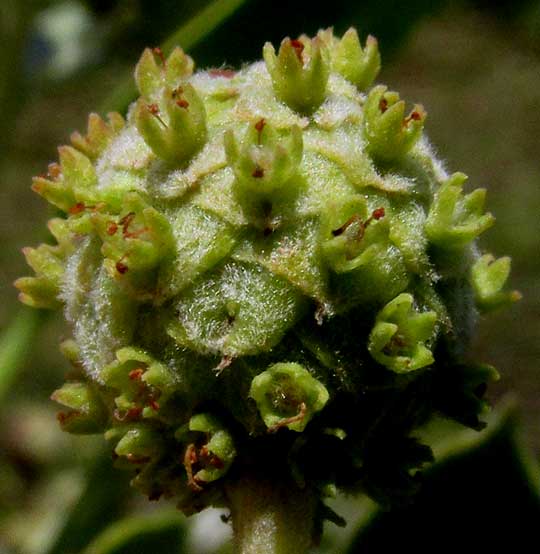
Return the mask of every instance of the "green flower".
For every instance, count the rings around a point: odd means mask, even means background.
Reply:
[[[471,270],[471,279],[477,305],[484,312],[491,311],[512,303],[520,299],[522,295],[517,291],[507,291],[503,290],[510,273],[511,261],[509,257],[504,257],[496,259],[490,254],[486,254],[477,260]]]
[[[255,401],[261,416],[269,431],[274,432],[283,427],[299,432],[303,431],[308,423],[316,413],[323,409],[329,398],[329,394],[325,386],[312,376],[309,371],[299,364],[293,363],[279,363],[273,365],[253,379],[249,394]]]
[[[368,349],[375,360],[396,373],[407,373],[428,366],[434,362],[432,351],[424,344],[433,336],[437,315],[434,311],[418,312],[413,308],[413,295],[403,293],[386,305],[377,315],[375,324],[369,338]]]
[[[484,214],[483,209],[486,193],[486,189],[477,189],[467,195],[462,195],[462,189],[467,177],[462,173],[455,173],[444,182],[436,193],[425,226],[427,235],[430,241],[441,248],[449,248],[462,247],[470,242],[494,224],[494,218],[490,213]]]

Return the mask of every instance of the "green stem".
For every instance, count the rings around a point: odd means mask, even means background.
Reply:
[[[255,475],[249,475],[237,480],[228,486],[227,493],[232,517],[236,554],[306,554],[313,543],[315,510],[317,502],[316,495],[308,489],[300,489],[292,482]]]

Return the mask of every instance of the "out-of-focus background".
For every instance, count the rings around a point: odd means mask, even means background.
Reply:
[[[29,272],[20,249],[46,239],[45,222],[50,215],[44,201],[30,191],[31,177],[42,172],[56,157],[56,146],[67,142],[72,130],[85,130],[87,112],[124,109],[132,97],[131,71],[143,48],[161,44],[176,32],[200,67],[237,65],[260,58],[263,40],[279,43],[281,38],[332,26],[340,34],[353,24],[364,38],[369,32],[379,39],[384,67],[378,79],[412,102],[422,102],[428,111],[427,132],[450,170],[467,172],[471,185],[488,187],[488,209],[497,217],[497,224],[481,238],[481,246],[497,255],[510,254],[513,260],[512,287],[520,290],[525,298],[518,304],[481,322],[473,357],[497,366],[503,377],[490,393],[495,405],[511,392],[516,395],[524,442],[534,458],[540,456],[540,50],[540,3],[536,0],[488,1],[399,0],[335,0],[319,4],[306,0],[0,0],[0,548],[0,554],[157,553],[177,544],[176,552],[217,553],[228,530],[213,514],[201,516],[188,530],[183,519],[163,503],[151,509],[128,491],[126,476],[112,469],[101,438],[75,438],[59,432],[49,394],[62,383],[67,364],[57,350],[58,338],[66,333],[60,314],[31,316],[17,302],[12,280]],[[95,537],[118,518],[150,511],[141,519],[123,519],[96,542]],[[363,507],[344,504],[344,510],[359,516]],[[321,548],[338,552],[331,535]],[[145,540],[137,534],[146,528]]]

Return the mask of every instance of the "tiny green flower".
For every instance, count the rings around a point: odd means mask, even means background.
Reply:
[[[463,247],[494,224],[494,218],[491,214],[483,212],[486,193],[486,189],[477,189],[467,195],[462,195],[462,189],[467,177],[462,173],[453,173],[442,185],[436,194],[425,224],[427,235],[430,241],[439,247],[449,249]]]
[[[250,397],[254,399],[263,420],[271,433],[282,427],[286,427],[294,431],[302,432],[316,413],[323,409],[329,398],[329,394],[325,386],[312,376],[309,371],[299,364],[293,363],[279,363],[271,366],[253,379],[250,390]]]
[[[350,82],[355,84],[358,89],[362,91],[368,88],[373,82],[379,73],[381,65],[381,59],[376,38],[370,35],[366,39],[365,47],[362,48],[357,31],[351,27],[345,33],[341,39],[336,38],[331,30],[324,31],[318,35],[329,41],[331,45],[331,57],[333,69],[344,77]]]
[[[485,312],[497,309],[503,306],[513,303],[521,298],[521,294],[517,291],[509,291],[503,290],[510,273],[511,261],[509,257],[504,257],[496,259],[490,254],[486,254],[477,260],[471,270],[471,278],[477,305],[479,309]]]
[[[189,485],[196,491],[201,489],[202,484],[213,482],[226,474],[236,456],[236,451],[233,438],[231,434],[217,417],[209,413],[201,413],[193,416],[187,425],[180,428],[175,434],[176,439],[186,445],[184,457],[184,463],[187,469]]]
[[[437,314],[432,311],[419,313],[413,307],[414,298],[409,294],[403,293],[387,304],[379,313],[369,339],[368,348],[374,359],[392,371],[399,373],[407,373],[432,364],[434,360],[431,350],[425,344],[433,335]]]
[[[50,396],[52,400],[70,409],[66,412],[59,412],[58,419],[63,430],[73,433],[82,434],[92,434],[102,432],[106,429],[108,417],[107,409],[100,395],[95,386],[87,383],[77,382],[67,382]]]
[[[405,116],[405,102],[399,98],[399,93],[388,91],[386,86],[380,85],[373,88],[369,93],[364,108],[364,135],[367,145],[367,149],[374,159],[381,162],[392,162],[403,157],[411,150],[422,134],[426,113],[421,105],[415,105],[409,115]]]
[[[277,56],[274,48],[270,43],[266,43],[263,49],[263,56],[277,96],[292,109],[301,113],[309,114],[315,111],[325,99],[330,69],[329,53],[325,43],[318,37],[311,39],[307,37],[293,40],[286,38],[282,41]]]

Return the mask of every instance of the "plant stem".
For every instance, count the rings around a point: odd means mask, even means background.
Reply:
[[[247,475],[230,484],[227,490],[233,525],[236,554],[305,554],[313,543],[316,496],[311,490],[298,488],[295,483],[281,479],[274,479],[270,476]]]

